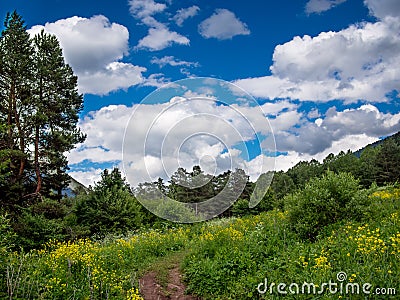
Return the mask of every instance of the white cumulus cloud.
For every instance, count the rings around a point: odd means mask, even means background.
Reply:
[[[126,175],[130,183],[135,184],[145,181],[149,181],[149,175],[153,178],[161,177],[166,179],[180,166],[190,169],[194,165],[209,162],[203,165],[207,172],[215,169],[218,172],[239,167],[247,171],[248,165],[245,161],[242,151],[235,148],[238,143],[255,139],[254,127],[265,133],[270,133],[266,125],[265,112],[281,111],[283,105],[266,105],[263,110],[256,107],[216,105],[214,101],[203,100],[199,99],[181,102],[186,98],[174,97],[169,102],[160,104],[137,104],[132,107],[128,107],[124,105],[112,105],[93,112],[80,122],[79,126],[87,135],[87,140],[69,153],[68,158],[72,167],[85,161],[94,163],[119,162],[124,158]],[[253,169],[253,174],[260,173],[260,169]],[[122,146],[124,142],[124,151],[122,156]],[[76,173],[82,178],[82,173]],[[133,113],[133,117],[128,124]],[[126,135],[124,140],[125,128]]]
[[[351,136],[366,136],[365,142],[369,139],[378,139],[382,136],[390,135],[400,130],[400,113],[394,114],[380,112],[376,106],[369,104],[353,109],[346,109],[339,111],[334,107],[329,108],[326,113],[315,122],[311,122],[301,118],[290,128],[275,131],[276,144],[279,151],[292,151],[313,156],[322,153],[333,147],[334,143],[340,141]],[[343,148],[340,150],[357,150],[353,147],[349,148]]]
[[[205,38],[215,38],[221,40],[231,39],[235,36],[240,35],[249,35],[250,31],[245,23],[244,23],[237,18],[234,13],[226,9],[216,9],[215,13],[211,16],[199,24],[198,29],[200,34]]]
[[[167,5],[163,3],[158,3],[153,0],[131,0],[128,2],[130,9],[130,13],[134,18],[140,20],[144,24],[149,27],[148,33],[146,36],[139,40],[138,45],[134,48],[152,51],[158,51],[171,46],[174,44],[183,45],[189,45],[190,41],[188,38],[176,32],[169,29],[167,25],[162,23],[155,19],[154,15],[163,12],[167,7]]]
[[[136,48],[141,49],[147,49],[151,51],[156,51],[161,50],[170,46],[173,44],[189,45],[190,41],[188,38],[177,33],[178,32],[170,31],[166,26],[162,26],[155,28],[149,28],[148,35],[141,39],[136,47]]]
[[[127,89],[128,87],[143,83],[146,79],[142,76],[142,72],[146,72],[146,68],[133,65],[129,63],[113,62],[106,66],[106,67],[88,74],[85,72],[78,77],[78,80],[81,92],[100,95],[108,94],[111,91],[122,89]]]
[[[357,150],[369,143],[376,141],[381,136],[389,135],[400,130],[400,114],[383,113],[375,106],[368,104],[355,108],[339,110],[334,107],[330,108],[323,114],[319,113],[318,122],[310,121],[305,113],[301,112],[301,105],[284,100],[265,103],[259,107],[249,107],[245,105],[235,104],[228,106],[218,105],[214,102],[201,100],[187,101],[181,97],[173,97],[168,103],[154,104],[137,104],[132,107],[121,105],[110,105],[92,113],[80,122],[79,126],[88,136],[86,141],[68,154],[69,161],[72,166],[87,161],[95,163],[112,163],[125,168],[125,174],[132,185],[160,177],[167,179],[179,166],[190,170],[193,165],[200,165],[206,157],[208,162],[202,166],[208,172],[220,172],[238,167],[250,173],[252,180],[256,180],[263,166],[273,167],[275,160],[262,154],[251,159],[246,158],[245,152],[234,147],[240,142],[250,141],[255,138],[254,128],[263,136],[271,133],[266,124],[268,118],[276,140],[276,150],[288,153],[278,157],[276,161],[276,169],[287,169],[301,160],[309,160],[313,158],[321,160],[331,153],[336,154],[343,150]],[[262,149],[274,151],[273,144],[269,138],[261,143]],[[79,169],[75,173],[81,178],[85,177]],[[93,170],[89,170],[88,178],[93,175]],[[120,163],[124,158],[125,164]]]
[[[112,62],[122,59],[124,55],[128,53],[129,44],[128,46],[129,33],[126,27],[115,23],[110,23],[108,19],[104,16],[99,15],[88,18],[77,17],[77,16],[59,20],[53,23],[47,23],[43,26],[39,25],[34,26],[28,31],[33,34],[39,33],[43,29],[49,33],[55,34],[59,40],[64,52],[65,57],[69,64],[78,72],[85,71],[96,70]]]
[[[276,170],[281,170],[286,171],[301,161],[309,161],[315,159],[321,162],[330,154],[332,153],[335,155],[339,154],[342,151],[348,151],[346,150],[356,151],[362,148],[366,145],[373,143],[380,139],[377,137],[372,137],[365,134],[361,134],[353,135],[349,134],[337,140],[332,141],[331,145],[320,152],[316,154],[312,155],[308,153],[303,153],[292,150],[288,151],[286,155],[279,155],[276,159]]]
[[[156,3],[155,1],[151,0],[129,0],[128,2],[130,9],[131,14],[135,17],[144,20],[146,20],[146,18],[151,16],[157,13],[163,12],[167,7],[166,4],[162,3]]]
[[[37,25],[29,29],[29,33],[33,35],[38,33],[42,30],[55,35],[58,39],[62,48],[67,63],[70,64],[74,71],[78,76],[78,85],[80,93],[88,93],[101,95],[108,94],[109,92],[141,83],[144,79],[141,74],[147,69],[128,63],[123,63],[119,61],[128,54],[129,44],[128,46],[129,33],[126,27],[116,23],[112,23],[104,16],[100,15],[89,18],[73,17],[59,20],[53,23],[47,23],[44,25]]]
[[[238,80],[237,84],[255,96],[265,98],[288,98],[309,101],[328,101],[336,99],[342,99],[352,103],[361,100],[376,102],[387,101],[386,95],[395,90],[399,91],[400,81],[400,37],[398,33],[400,29],[400,18],[387,17],[383,20],[373,23],[366,22],[358,25],[352,25],[347,28],[337,32],[323,32],[314,37],[307,36],[294,38],[285,44],[276,46],[273,56],[273,64],[270,68],[273,75],[268,76]]]

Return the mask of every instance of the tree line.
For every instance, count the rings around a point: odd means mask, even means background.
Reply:
[[[147,182],[139,184],[133,191],[138,198],[145,196],[151,199],[151,194],[156,199],[160,193],[181,202],[188,203],[202,202],[213,197],[226,187],[227,181],[232,183],[227,187],[235,197],[231,206],[222,216],[240,215],[254,213],[274,208],[282,209],[282,199],[287,195],[303,188],[313,178],[321,178],[328,170],[337,173],[348,173],[358,179],[362,187],[367,188],[374,184],[382,185],[399,182],[400,178],[400,132],[376,144],[370,145],[354,153],[350,151],[342,151],[336,155],[331,153],[321,162],[314,159],[310,161],[301,161],[286,171],[280,171],[274,172],[271,186],[258,206],[254,208],[249,208],[249,201],[255,187],[255,183],[250,181],[248,176],[242,169],[237,169],[233,172],[229,170],[221,174],[214,176],[204,173],[199,166],[194,166],[191,172],[180,167],[172,176],[167,185],[161,178],[154,182]],[[193,180],[205,183],[200,186],[194,184]],[[240,192],[234,190],[238,187],[243,187]],[[229,181],[230,176],[235,179]]]

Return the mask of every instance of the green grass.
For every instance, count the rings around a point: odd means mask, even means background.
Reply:
[[[148,230],[117,238],[110,237],[102,241],[81,240],[69,243],[51,242],[42,250],[25,253],[8,253],[3,256],[1,298],[16,299],[140,299],[136,291],[139,278],[148,271],[155,271],[158,280],[164,288],[168,282],[168,272],[173,266],[180,265],[189,292],[205,299],[280,299],[284,297],[277,292],[276,285],[273,293],[260,294],[256,287],[267,278],[268,283],[316,283],[320,289],[323,282],[337,282],[337,274],[344,271],[348,278],[342,283],[370,283],[373,288],[394,288],[400,293],[399,279],[400,275],[400,191],[389,187],[371,194],[371,204],[361,222],[342,220],[325,228],[313,242],[303,240],[290,228],[287,214],[279,211],[269,211],[256,216],[213,220],[208,222],[160,230]],[[380,299],[378,295],[360,295],[330,294],[326,292],[321,295],[286,295],[284,299],[338,299],[340,295],[345,299]],[[391,298],[386,296],[381,299]]]
[[[372,203],[367,215],[362,222],[342,221],[327,227],[318,237],[315,242],[300,240],[288,227],[287,215],[275,210],[258,216],[232,220],[223,226],[210,226],[194,241],[195,245],[185,260],[184,269],[190,291],[198,294],[205,299],[279,299],[283,297],[274,286],[273,293],[260,294],[255,287],[266,279],[270,283],[301,284],[305,282],[317,284],[320,291],[322,284],[330,281],[340,283],[337,279],[337,273],[345,272],[348,278],[343,282],[344,286],[348,283],[371,284],[373,288],[395,288],[399,294],[400,262],[400,206],[399,191],[390,189],[376,192],[371,197]],[[364,299],[366,295],[371,299],[380,299],[379,295],[368,295],[332,294],[327,291],[321,295],[286,295],[285,299],[336,299],[340,297],[354,299]],[[389,299],[386,294],[382,299]]]

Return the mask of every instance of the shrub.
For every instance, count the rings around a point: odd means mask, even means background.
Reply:
[[[65,203],[45,198],[44,198],[39,202],[35,203],[25,208],[21,208],[21,214],[14,217],[13,227],[17,235],[16,238],[16,243],[18,247],[27,250],[35,248],[41,248],[43,243],[47,243],[50,239],[61,240],[68,237],[64,225],[64,219],[70,207],[67,207]]]
[[[0,259],[2,260],[5,255],[6,255],[8,251],[14,247],[15,239],[16,236],[11,226],[9,217],[7,214],[3,213],[4,214],[0,214]]]
[[[131,192],[129,186],[122,177],[120,172],[116,167],[110,172],[106,169],[101,175],[102,178],[88,194],[80,195],[76,205],[76,219],[78,224],[89,229],[91,234],[96,234],[101,237],[109,233],[123,233],[138,228],[141,224],[143,219],[142,208],[140,204]]]
[[[62,240],[66,237],[63,232],[62,219],[48,219],[45,215],[41,214],[34,214],[29,210],[25,210],[22,214],[15,225],[15,230],[17,234],[17,245],[23,249],[28,250],[42,247],[44,243],[45,243],[52,239],[58,240]]]
[[[183,223],[187,223],[198,222],[202,220],[202,215],[196,215],[196,212],[191,208],[182,203],[175,201],[167,201],[161,200],[157,206],[154,211],[157,216],[165,218],[171,221]]]
[[[272,194],[273,193],[266,193],[259,203],[254,207],[252,208],[249,207],[249,200],[245,199],[239,199],[234,203],[230,209],[231,212],[233,216],[240,216],[238,217],[249,215],[256,215],[262,212],[269,211],[273,209],[274,202],[275,200]]]
[[[367,199],[359,189],[359,182],[350,173],[342,173],[336,174],[329,171],[320,178],[315,178],[310,180],[303,189],[285,197],[285,208],[288,213],[289,223],[292,229],[299,234],[300,237],[304,239],[315,240],[317,236],[325,226],[335,223],[340,220],[345,219],[360,219],[362,215],[362,210],[366,207],[368,203],[363,204],[363,201]]]
[[[115,188],[110,188],[112,189],[100,193],[96,192],[93,192],[83,196],[77,204],[76,209],[77,223],[88,228],[92,234],[98,234],[102,236],[108,233],[123,233],[130,230],[138,228],[141,225],[142,217],[140,213],[141,207],[137,200],[126,190]]]

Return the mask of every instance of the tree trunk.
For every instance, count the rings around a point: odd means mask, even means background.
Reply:
[[[11,112],[14,116],[15,125],[16,125],[18,132],[19,145],[21,153],[25,154],[25,142],[24,133],[22,129],[18,112],[15,88],[15,83],[12,83],[11,88],[10,96],[11,100]],[[18,178],[21,178],[23,174],[25,167],[25,159],[26,158],[22,157],[20,159],[20,163],[18,175]],[[10,126],[9,137],[12,144],[14,144],[12,140],[12,126]],[[12,119],[9,114],[9,120],[12,121]]]
[[[15,111],[14,109],[16,123],[18,131],[19,138],[19,142],[20,150],[24,155],[25,153],[25,142],[24,133],[22,129],[18,113],[16,107],[16,103],[15,105]],[[20,160],[20,166],[18,176],[21,177],[22,177],[25,167],[25,157],[21,157]]]
[[[14,143],[13,142],[12,124],[13,108],[13,102],[14,104],[13,98],[15,98],[14,85],[15,84],[11,84],[11,89],[8,102],[8,116],[7,123],[8,129],[7,127],[8,133],[8,142],[7,140],[8,146],[7,144],[8,149],[13,150]]]
[[[42,186],[42,180],[40,172],[39,157],[39,127],[40,126],[36,125],[35,130],[35,150],[34,157],[35,167],[35,171],[37,179],[37,185],[36,189],[35,194],[39,194],[41,190]]]

